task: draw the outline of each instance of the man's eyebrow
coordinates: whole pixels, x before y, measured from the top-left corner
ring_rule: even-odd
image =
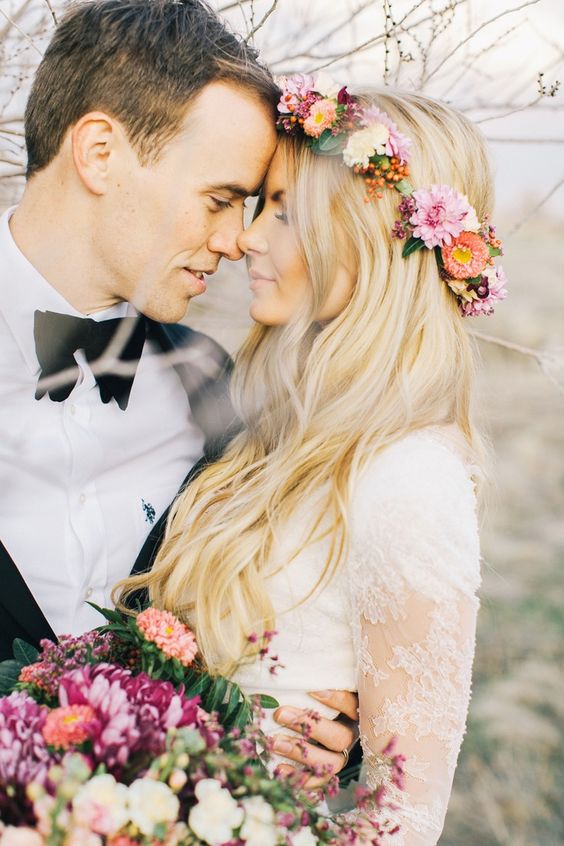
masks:
[[[251,189],[246,188],[238,183],[223,183],[209,186],[209,190],[221,192],[226,192],[244,198],[251,196],[257,196],[260,191],[261,185]]]

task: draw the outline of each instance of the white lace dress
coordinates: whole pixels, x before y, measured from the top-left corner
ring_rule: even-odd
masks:
[[[315,584],[326,559],[326,540],[305,548],[289,563],[315,506],[309,502],[278,543],[272,569],[285,565],[269,580],[279,630],[273,646],[284,668],[272,677],[266,664],[258,661],[241,669],[236,678],[247,692],[271,693],[281,704],[312,709],[334,716],[308,696],[308,691],[328,689],[358,690],[360,727],[368,784],[375,785],[382,779],[381,752],[393,735],[398,737],[396,752],[406,755],[406,789],[395,796],[401,832],[389,839],[397,846],[435,846],[441,833],[465,725],[470,693],[478,598],[480,556],[472,468],[463,460],[455,431],[431,429],[413,433],[379,454],[362,475],[350,505],[350,546],[347,561],[329,585],[300,605],[296,605]],[[269,733],[281,731],[269,716],[262,727]]]

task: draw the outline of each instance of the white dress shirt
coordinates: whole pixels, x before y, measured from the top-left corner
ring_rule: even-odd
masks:
[[[81,350],[75,356],[81,375],[66,401],[54,402],[47,395],[36,401],[35,392],[40,369],[36,354],[33,330],[35,310],[47,310],[82,317],[38,272],[15,245],[9,225],[12,208],[0,218],[0,536],[55,633],[79,634],[104,622],[87,601],[109,607],[112,588],[119,579],[127,576],[152,526],[173,499],[189,469],[202,455],[204,436],[192,417],[186,393],[173,367],[164,368],[158,358],[159,348],[151,340],[145,343],[125,412],[121,410],[114,399],[103,405],[93,374]],[[131,304],[122,303],[88,316],[98,321],[136,313]]]

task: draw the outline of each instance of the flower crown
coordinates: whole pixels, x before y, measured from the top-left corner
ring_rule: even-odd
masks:
[[[366,201],[382,198],[385,187],[396,189],[404,197],[399,205],[400,218],[391,230],[394,237],[406,240],[402,253],[403,258],[424,247],[434,250],[441,277],[456,296],[462,316],[493,314],[493,303],[506,298],[506,277],[501,266],[493,268],[494,258],[502,254],[501,244],[488,220],[481,221],[465,196],[446,185],[434,185],[427,189],[415,190],[409,181],[408,158],[412,144],[386,113],[374,106],[363,108],[359,100],[325,74],[315,75],[299,74],[278,79],[282,92],[278,108],[277,129],[292,135],[303,133],[313,154],[327,156],[342,156],[343,163],[364,178],[367,189]]]

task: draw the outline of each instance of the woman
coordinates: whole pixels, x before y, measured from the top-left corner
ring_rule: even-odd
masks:
[[[128,583],[127,588],[148,587],[154,604],[178,612],[194,628],[210,670],[234,675],[248,693],[262,691],[296,706],[296,721],[312,703],[309,690],[328,688],[358,690],[360,727],[369,785],[382,778],[381,752],[396,735],[396,751],[406,756],[406,790],[396,797],[401,831],[393,842],[417,846],[435,845],[441,833],[468,707],[480,576],[474,477],[481,444],[471,416],[473,349],[461,316],[491,311],[493,300],[504,298],[501,273],[490,266],[500,247],[485,221],[491,205],[491,180],[482,136],[460,114],[421,96],[392,94],[355,98],[308,76],[286,80],[279,110],[282,134],[253,223],[239,239],[248,261],[253,295],[251,314],[256,322],[237,359],[233,382],[233,399],[245,426],[218,462],[206,468],[179,497],[153,571]],[[283,668],[274,676],[259,659],[237,667],[252,634],[276,628],[275,648]],[[278,735],[276,749],[282,753],[292,738]],[[277,726],[267,717],[264,729],[273,733]],[[436,187],[413,192],[412,185]]]

